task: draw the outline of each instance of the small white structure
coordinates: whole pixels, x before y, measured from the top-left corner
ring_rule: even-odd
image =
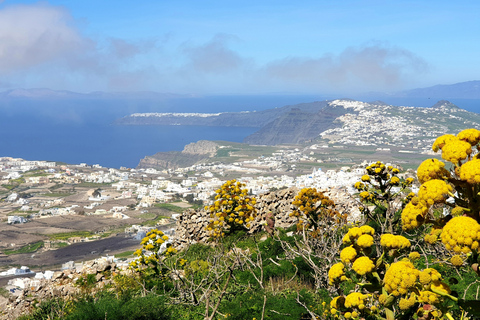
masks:
[[[8,224],[14,224],[18,223],[19,224],[26,223],[28,220],[24,217],[13,215],[15,216],[8,216],[7,221]]]

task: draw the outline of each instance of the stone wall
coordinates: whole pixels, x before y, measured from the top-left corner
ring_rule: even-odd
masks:
[[[259,196],[256,203],[257,217],[251,224],[250,233],[261,231],[265,227],[267,213],[271,211],[274,215],[275,227],[288,228],[297,223],[297,219],[288,216],[294,209],[292,202],[300,190],[294,187],[290,188],[266,193]],[[209,217],[209,213],[204,210],[187,210],[178,218],[175,231],[174,246],[183,247],[190,244],[201,243],[206,243],[208,239],[206,228],[208,224]],[[360,202],[338,187],[332,189],[320,190],[335,202],[337,211],[348,214],[350,220],[357,220],[361,217],[358,208]]]
[[[130,270],[123,271],[117,268],[116,264],[112,262],[100,261],[88,261],[79,269],[71,269],[54,272],[52,279],[35,279],[35,285],[27,287],[21,291],[19,295],[10,295],[8,299],[0,296],[0,320],[7,320],[14,319],[21,315],[31,311],[35,302],[42,301],[53,298],[63,298],[67,299],[81,293],[81,289],[74,283],[81,277],[90,274],[95,274],[96,284],[92,290],[94,291],[103,289],[107,285],[112,283],[111,276],[112,273],[130,273]]]

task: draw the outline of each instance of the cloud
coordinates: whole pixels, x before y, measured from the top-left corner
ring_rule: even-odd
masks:
[[[228,42],[239,39],[234,36],[223,34],[217,34],[211,41],[199,46],[194,46],[184,45],[183,50],[183,54],[185,54],[188,62],[184,67],[194,72],[209,74],[225,74],[237,70],[244,65],[245,61],[239,54],[228,48]]]
[[[60,8],[42,4],[36,4],[34,5],[21,5],[6,7],[0,11],[0,71],[4,73],[8,73],[29,68],[76,52],[88,50],[94,43],[84,38],[71,26],[72,20],[68,12]]]
[[[290,56],[260,65],[255,62],[254,57],[246,57],[232,48],[232,44],[242,43],[237,36],[225,34],[217,34],[204,43],[198,44],[187,42],[174,49],[159,40],[152,39],[131,41],[119,38],[106,38],[96,41],[87,37],[78,29],[70,12],[63,8],[43,3],[38,4],[2,6],[0,10],[0,73],[3,77],[0,88],[20,86],[33,87],[47,87],[77,91],[112,90],[152,90],[178,92],[220,93],[265,92],[271,91],[324,92],[330,91],[341,92],[368,90],[399,89],[411,78],[416,78],[428,69],[426,62],[408,50],[376,43],[358,47],[350,47],[338,54],[326,54],[315,57]],[[176,42],[169,37],[163,42]]]
[[[407,50],[380,44],[376,44],[359,47],[349,47],[336,56],[331,54],[316,58],[290,57],[269,63],[263,69],[264,76],[278,83],[288,83],[296,87],[305,86],[311,89],[324,89],[341,91],[350,90],[373,90],[398,88],[407,82],[409,78],[428,70],[428,64],[421,58]]]

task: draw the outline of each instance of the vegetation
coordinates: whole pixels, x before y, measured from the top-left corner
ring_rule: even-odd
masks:
[[[48,235],[49,239],[52,240],[67,240],[72,237],[89,237],[94,235],[91,232],[87,231],[72,231],[74,232],[60,233],[52,234]]]
[[[297,225],[288,230],[277,229],[266,219],[270,231],[248,234],[248,221],[255,219],[254,200],[236,181],[229,181],[218,190],[214,204],[206,207],[210,220],[208,227],[214,241],[208,245],[199,243],[181,248],[174,248],[165,234],[158,230],[151,230],[141,242],[141,248],[133,253],[137,258],[131,265],[132,275],[112,275],[112,282],[105,289],[97,288],[95,276],[85,275],[76,282],[85,294],[68,301],[54,299],[41,303],[27,319],[226,319],[418,319],[477,319],[480,315],[480,273],[479,269],[480,231],[480,156],[476,148],[480,141],[480,130],[463,130],[456,136],[441,136],[434,142],[433,149],[442,151],[442,157],[453,164],[449,168],[437,159],[427,160],[418,167],[417,177],[421,184],[418,194],[409,193],[414,177],[401,177],[399,169],[377,161],[366,167],[366,173],[356,185],[362,204],[362,218],[354,223],[346,221],[345,216],[335,210],[333,201],[315,189],[302,189],[293,201],[291,217],[299,219]]]
[[[6,255],[9,255],[27,253],[31,253],[35,252],[39,249],[44,245],[43,241],[39,241],[39,242],[32,243],[22,247],[18,249],[6,249],[2,252]]]
[[[165,209],[169,211],[171,211],[177,213],[181,213],[186,209],[172,204],[166,203],[158,203],[154,205],[155,207]]]

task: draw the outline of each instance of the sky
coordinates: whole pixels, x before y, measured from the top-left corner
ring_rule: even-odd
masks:
[[[268,94],[272,93],[305,94],[349,93],[375,91],[391,92],[440,84],[449,84],[480,79],[480,1],[456,1],[324,0],[304,1],[264,0],[221,1],[144,0],[136,1],[114,0],[74,0],[26,1],[0,0],[0,91],[18,88],[46,88],[87,93],[94,91],[152,91],[185,94]]]

